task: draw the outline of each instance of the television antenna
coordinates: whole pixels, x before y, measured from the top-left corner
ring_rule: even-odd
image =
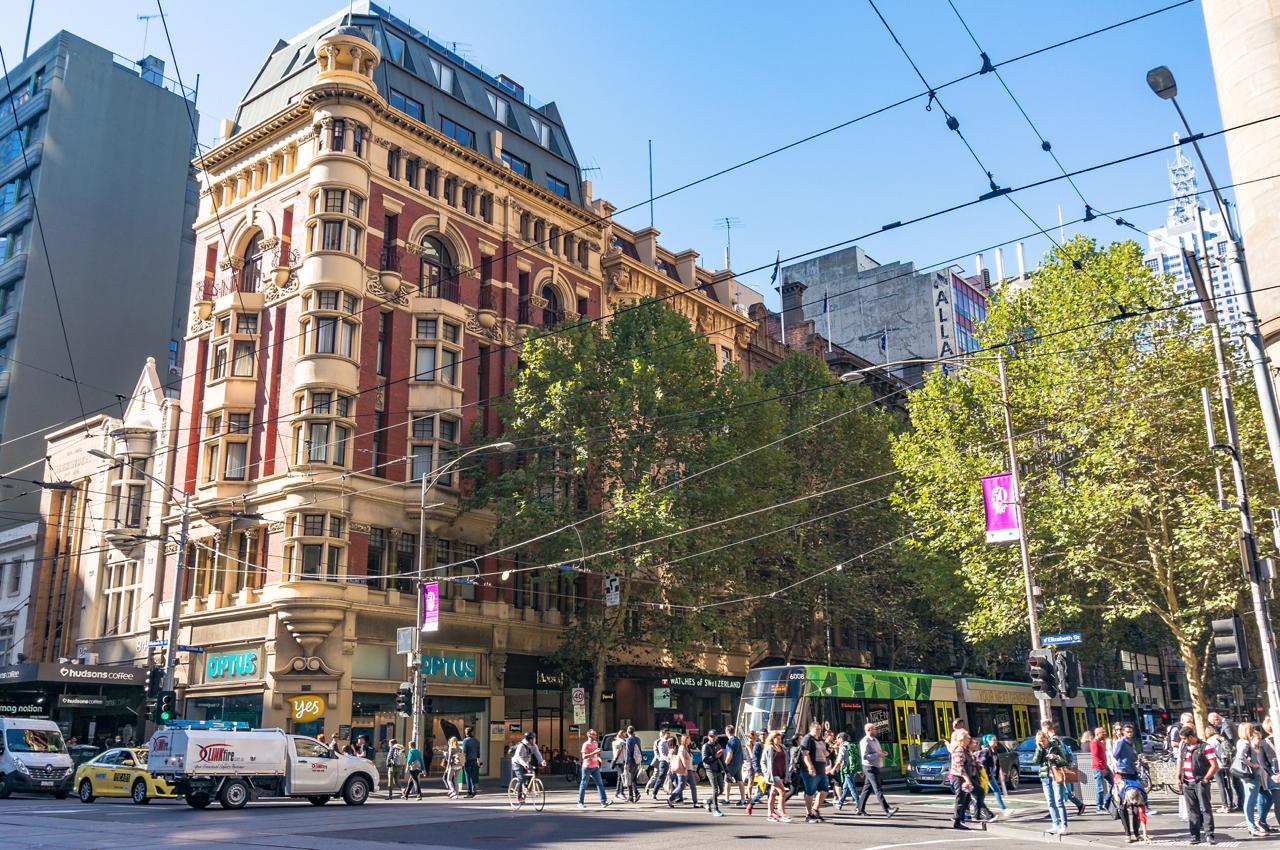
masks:
[[[140,58],[144,58],[148,55],[146,47],[149,33],[150,20],[164,17],[164,13],[157,13],[155,14],[141,14],[137,15],[137,20],[144,22],[144,37],[142,45],[142,52]]]
[[[731,235],[732,229],[742,227],[742,222],[740,218],[729,216],[717,218],[713,223],[715,227],[724,229],[726,239],[724,256],[725,260],[724,268],[727,270],[732,268],[731,263]]]

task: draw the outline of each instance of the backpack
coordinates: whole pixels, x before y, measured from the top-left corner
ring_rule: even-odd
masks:
[[[852,776],[856,775],[860,768],[860,758],[852,741],[846,741],[841,746],[841,768],[840,773],[841,777]]]
[[[405,752],[403,748],[398,745],[390,751],[390,761],[393,766],[402,767],[405,765]]]

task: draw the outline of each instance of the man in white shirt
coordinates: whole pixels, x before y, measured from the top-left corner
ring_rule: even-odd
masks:
[[[867,804],[873,792],[883,808],[886,816],[891,817],[898,812],[898,808],[890,806],[883,793],[880,783],[880,771],[883,766],[884,752],[875,735],[877,727],[875,723],[868,723],[864,725],[865,734],[859,743],[864,779],[864,783],[858,802],[857,815],[865,815]]]

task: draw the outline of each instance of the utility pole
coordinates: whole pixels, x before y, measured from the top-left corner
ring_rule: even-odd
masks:
[[[428,473],[424,472],[421,477],[420,505],[418,572],[414,585],[417,598],[416,603],[417,614],[414,630],[414,641],[415,649],[412,681],[413,691],[410,740],[418,740],[423,704],[421,689],[421,637],[423,621],[423,586],[426,573],[426,518],[428,487]]]
[[[1157,96],[1172,103],[1186,131],[1210,185],[1233,251],[1228,260],[1228,270],[1234,290],[1243,300],[1243,337],[1254,379],[1277,487],[1280,491],[1280,414],[1278,410],[1275,388],[1270,375],[1270,364],[1259,327],[1243,244],[1232,223],[1228,209],[1187,118],[1176,98],[1177,86],[1172,73],[1165,65],[1147,72],[1147,84]],[[1268,698],[1268,712],[1274,729],[1280,729],[1280,687],[1275,641],[1266,598],[1262,588],[1253,538],[1251,534],[1244,542],[1246,565],[1255,616],[1259,630]],[[1206,291],[1200,295],[1204,304],[1211,304],[1210,293]],[[1233,450],[1236,465],[1240,462],[1238,450]]]
[[[1224,451],[1230,456],[1240,522],[1241,555],[1245,574],[1248,579],[1258,628],[1269,711],[1272,716],[1273,729],[1280,729],[1275,715],[1280,704],[1280,666],[1277,662],[1275,642],[1267,597],[1263,590],[1257,553],[1256,536],[1252,520],[1240,447],[1228,362],[1223,348],[1218,311],[1208,292],[1212,277],[1201,211],[1197,204],[1196,215],[1204,266],[1203,277],[1195,256],[1187,256],[1192,279],[1211,333],[1218,374],[1218,378],[1227,442],[1219,445],[1215,438],[1208,388],[1203,391],[1206,427],[1211,450]]]
[[[179,619],[186,568],[186,553],[188,544],[190,517],[190,493],[184,493],[184,498],[175,569],[175,575],[165,658],[164,690],[175,691],[175,677],[179,640]]]
[[[1030,558],[1018,459],[1015,444],[1010,401],[1003,351],[997,351],[997,360],[1013,494],[1013,498],[1018,524],[1018,540],[1023,569],[1031,645],[1032,651],[1042,649],[1036,604],[1036,590]],[[1038,699],[1041,722],[1052,719],[1050,699]]]

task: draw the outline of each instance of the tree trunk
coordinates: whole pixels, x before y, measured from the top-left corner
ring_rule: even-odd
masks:
[[[1196,646],[1183,634],[1175,633],[1178,649],[1186,669],[1186,675],[1191,698],[1194,720],[1198,736],[1203,738],[1208,730],[1207,711],[1207,696],[1205,692],[1204,667]]]

